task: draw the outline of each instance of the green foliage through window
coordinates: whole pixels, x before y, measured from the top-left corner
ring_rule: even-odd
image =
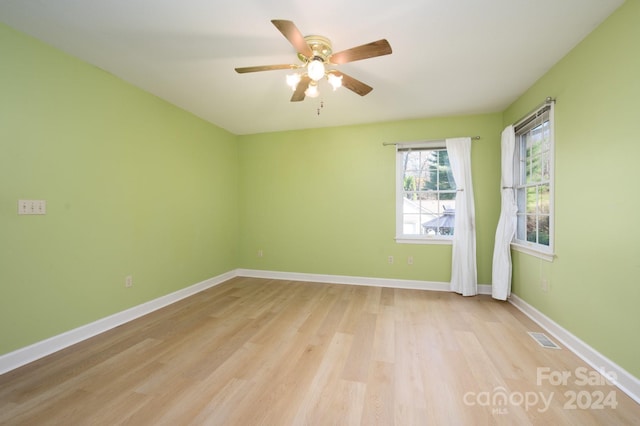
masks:
[[[401,152],[403,168],[402,172],[403,196],[404,203],[402,207],[403,235],[453,235],[454,229],[456,188],[446,149],[417,149]]]
[[[516,239],[547,247],[550,245],[550,228],[551,200],[550,196],[551,182],[551,127],[548,113],[544,113],[537,122],[517,134],[517,138],[516,193],[518,210],[517,217],[518,218]]]

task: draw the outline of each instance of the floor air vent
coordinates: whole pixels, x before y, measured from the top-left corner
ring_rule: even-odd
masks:
[[[561,349],[558,345],[548,338],[544,333],[538,332],[528,332],[529,335],[539,343],[542,347],[556,349]]]

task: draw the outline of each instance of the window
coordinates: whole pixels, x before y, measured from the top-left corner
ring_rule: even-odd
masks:
[[[456,185],[451,170],[448,154],[443,142],[423,143],[401,144],[397,145],[396,182],[396,241],[403,242],[433,242],[451,240],[454,231],[456,192]]]
[[[515,162],[515,186],[518,211],[515,244],[542,253],[553,254],[553,111],[551,105],[547,105],[515,128],[516,143]]]

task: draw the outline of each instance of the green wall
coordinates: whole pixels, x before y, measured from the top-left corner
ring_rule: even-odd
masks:
[[[450,281],[451,245],[396,244],[395,239],[395,150],[393,146],[382,146],[383,142],[441,139],[446,137],[479,135],[482,139],[472,144],[472,165],[476,205],[478,272],[479,284],[490,284],[494,234],[499,212],[499,136],[502,124],[501,114],[403,121],[365,125],[251,135],[239,137],[241,197],[241,265],[246,268],[307,273],[405,279],[442,282]],[[391,265],[386,260],[391,255],[395,257],[395,263]],[[408,256],[415,258],[412,266],[407,263]],[[257,256],[260,249],[264,256]]]
[[[513,292],[635,376],[640,378],[640,224],[640,201],[632,185],[640,183],[640,117],[640,1],[628,1],[554,67],[504,113],[504,124],[513,122],[548,96],[558,97],[555,111],[556,175],[555,186],[556,231],[555,236],[557,258],[551,263],[520,253],[513,253],[514,273]],[[550,290],[544,293],[539,282],[545,278],[550,282]]]
[[[110,75],[0,24],[0,228],[0,355],[237,268],[238,262],[237,176],[238,166],[237,137],[125,83]],[[17,199],[46,199],[46,216],[17,216]],[[125,276],[133,275],[133,288],[124,288]]]

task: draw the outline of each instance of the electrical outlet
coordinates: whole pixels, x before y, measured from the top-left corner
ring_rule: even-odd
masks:
[[[257,256],[259,257],[263,257],[263,250],[261,249],[260,248],[257,252]]]
[[[125,287],[128,288],[132,287],[133,285],[133,280],[132,275],[129,275],[125,277]]]
[[[547,293],[549,289],[549,283],[547,279],[545,278],[544,277],[541,281],[541,288],[544,293]]]
[[[414,256],[409,256],[407,259],[407,264],[409,265],[413,265],[414,260],[413,257]]]
[[[393,264],[394,262],[394,256],[388,256],[388,262],[389,264]]]

